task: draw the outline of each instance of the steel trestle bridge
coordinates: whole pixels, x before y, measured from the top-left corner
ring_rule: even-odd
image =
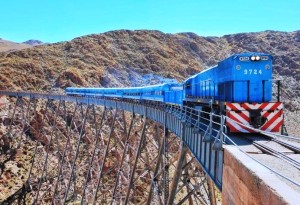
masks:
[[[1,174],[7,172],[7,168],[15,166],[8,161],[16,158],[16,169],[23,172],[14,191],[6,190],[7,198],[3,199],[3,204],[15,203],[48,204],[78,203],[83,204],[182,204],[189,202],[196,204],[216,204],[215,185],[220,191],[222,187],[223,153],[222,146],[226,137],[225,117],[189,108],[162,104],[143,104],[133,101],[120,101],[116,99],[85,97],[77,97],[65,95],[21,92],[0,91],[0,95],[7,97],[7,101],[0,108],[2,120],[6,131],[3,135],[3,145],[1,150],[1,155],[6,157],[1,165]]]

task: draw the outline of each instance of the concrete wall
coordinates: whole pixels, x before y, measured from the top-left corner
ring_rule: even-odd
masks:
[[[256,162],[242,152],[236,147],[228,145],[224,147],[224,159],[223,176],[222,199],[222,205],[246,204],[251,204],[255,205],[264,204],[272,205],[287,204],[300,204],[300,194],[294,190],[282,181],[274,174],[269,170]]]

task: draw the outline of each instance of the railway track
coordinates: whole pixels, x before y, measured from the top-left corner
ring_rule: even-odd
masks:
[[[274,138],[271,140],[287,148],[292,150],[296,153],[299,154],[300,152],[300,147],[293,145],[287,142],[285,142],[281,140]],[[300,143],[300,138],[299,141]]]
[[[258,136],[253,137],[249,136],[248,135],[245,139],[253,144],[253,145],[264,153],[266,153],[281,159],[285,161],[290,164],[296,168],[300,170],[300,162],[296,160],[289,156],[291,156],[291,154],[300,154],[300,147],[297,146],[285,141],[281,140],[276,137],[273,136],[260,134],[258,138]],[[289,150],[291,151],[289,152],[284,152],[280,151],[273,147],[269,146],[269,142],[273,142],[284,147]]]

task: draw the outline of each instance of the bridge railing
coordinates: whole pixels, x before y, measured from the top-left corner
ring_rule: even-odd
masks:
[[[204,135],[204,141],[213,141],[216,143],[224,143],[223,133],[228,131],[225,124],[225,116],[218,115],[211,112],[207,112],[197,109],[185,106],[170,105],[166,105],[163,109],[161,107],[156,109],[163,111],[160,116],[162,117],[156,121],[164,124],[164,118],[163,113],[167,113],[172,115],[177,118],[180,122],[186,124],[184,125],[193,129],[193,133],[200,133]],[[155,119],[154,112],[150,111],[148,115],[151,119]],[[214,149],[221,149],[221,147],[219,146]],[[179,132],[176,133],[180,136]],[[171,129],[176,130],[177,129]]]
[[[224,134],[226,131],[226,127],[224,123],[226,117],[217,115],[212,112],[206,112],[201,110],[183,106],[181,107],[174,105],[167,105],[165,109],[166,113],[177,119],[178,126],[175,125],[175,128],[171,127],[171,130],[175,132],[178,136],[182,136],[182,139],[188,147],[198,161],[203,167],[206,172],[213,180],[218,188],[221,189],[222,179],[223,158],[223,154],[222,145],[224,142]],[[176,133],[176,128],[179,126],[183,133],[180,134]]]

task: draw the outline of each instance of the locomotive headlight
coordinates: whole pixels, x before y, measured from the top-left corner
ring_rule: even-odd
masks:
[[[259,61],[260,60],[260,56],[256,56],[255,59],[255,60]]]
[[[252,56],[250,57],[251,61],[255,61],[256,57],[254,56]]]

